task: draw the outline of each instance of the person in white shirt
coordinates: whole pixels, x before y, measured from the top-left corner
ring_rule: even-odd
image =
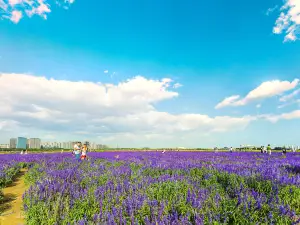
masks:
[[[263,152],[266,153],[267,153],[267,149],[266,146],[263,146]]]
[[[81,150],[81,144],[82,143],[78,142],[74,145],[74,149],[75,159],[80,160]]]

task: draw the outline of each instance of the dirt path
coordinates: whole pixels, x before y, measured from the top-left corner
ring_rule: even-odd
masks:
[[[26,171],[22,169],[19,175],[13,183],[7,187],[3,189],[4,198],[4,202],[0,206],[1,207],[0,211],[4,212],[0,215],[0,225],[22,225],[26,222],[24,222],[24,218],[22,210],[22,196],[26,189],[26,187],[24,181],[24,175]]]

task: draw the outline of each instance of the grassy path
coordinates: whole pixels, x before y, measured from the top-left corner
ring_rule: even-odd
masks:
[[[7,187],[3,189],[4,198],[4,202],[0,205],[2,213],[0,216],[0,225],[22,225],[25,223],[22,208],[22,196],[26,189],[26,186],[24,182],[24,175],[26,171],[25,169],[22,169],[19,175],[13,183]]]

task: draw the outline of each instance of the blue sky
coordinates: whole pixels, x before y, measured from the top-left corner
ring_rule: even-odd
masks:
[[[212,118],[220,116],[238,117],[264,115],[282,115],[299,110],[299,104],[291,104],[287,107],[279,108],[280,102],[278,96],[291,93],[299,87],[288,88],[283,92],[259,99],[241,106],[231,106],[215,109],[215,106],[227,97],[235,95],[244,96],[264,82],[275,80],[291,82],[299,77],[300,61],[300,42],[290,34],[290,41],[284,41],[287,34],[278,34],[273,29],[280,14],[280,7],[285,3],[281,1],[252,1],[250,5],[237,1],[226,2],[217,0],[208,2],[194,1],[118,1],[85,1],[77,0],[65,9],[49,1],[41,1],[52,11],[48,13],[33,8],[30,18],[24,10],[26,0],[21,0],[24,4],[10,6],[7,1],[3,1],[9,6],[5,11],[5,16],[0,22],[0,72],[7,75],[18,74],[28,74],[59,80],[111,83],[115,85],[139,75],[148,80],[159,80],[170,77],[174,82],[183,85],[175,90],[178,96],[149,103],[158,112],[166,112],[172,115],[187,114],[207,115]],[[130,145],[135,135],[137,140],[133,145],[150,145],[154,142],[160,144],[165,143],[169,146],[180,145],[188,146],[205,145],[238,145],[242,143],[267,144],[266,142],[283,144],[288,143],[297,144],[297,130],[300,124],[298,114],[292,119],[280,119],[276,123],[261,119],[249,122],[246,127],[238,131],[229,129],[225,132],[210,133],[207,129],[201,130],[201,125],[192,133],[188,131],[185,140],[177,141],[175,130],[171,135],[168,131],[148,130],[149,134],[154,135],[154,139],[139,137],[139,130],[129,129],[122,130],[122,134],[114,136],[115,129],[108,134],[95,136],[89,132],[84,137],[100,142],[105,141],[109,144],[119,142],[125,146]],[[32,120],[31,130],[19,128],[21,133],[29,136],[42,134],[46,137],[62,132],[64,140],[78,138],[75,134],[67,135],[64,130],[44,129],[35,126],[36,121]],[[21,128],[26,118],[2,116],[2,121],[16,121]],[[17,21],[12,19],[13,11],[22,12],[22,17]],[[169,141],[155,139],[158,134],[170,136]],[[272,13],[266,16],[267,10],[277,6]],[[209,133],[210,138],[202,137],[203,133]],[[29,103],[41,106],[39,102],[33,101]],[[12,132],[6,135],[21,135]],[[16,104],[12,107],[16,112]],[[300,25],[295,22],[297,29]],[[47,103],[47,96],[43,99]],[[260,109],[255,106],[261,104]],[[42,17],[47,14],[47,19]]]

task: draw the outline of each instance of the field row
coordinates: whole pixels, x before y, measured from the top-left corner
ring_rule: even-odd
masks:
[[[297,224],[300,220],[300,153],[288,154],[286,158],[280,154],[267,155],[258,153],[206,153],[170,152],[166,154],[159,152],[141,152],[139,153],[118,153],[119,157],[114,157],[116,153],[90,153],[88,161],[76,162],[69,153],[55,154],[0,155],[3,164],[10,161],[10,168],[26,165],[30,167],[25,177],[30,187],[24,194],[23,199],[27,224],[154,224],[271,224]]]

